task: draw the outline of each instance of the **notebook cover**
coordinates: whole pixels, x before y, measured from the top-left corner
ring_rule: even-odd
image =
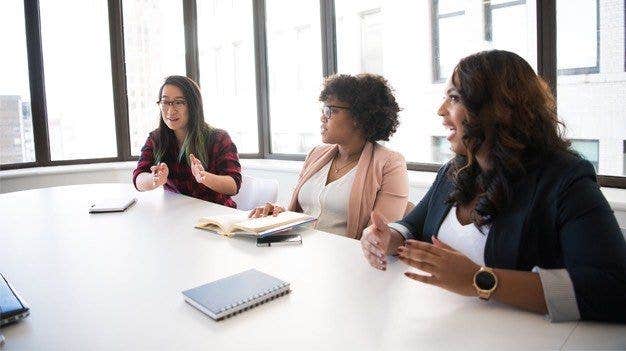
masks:
[[[254,269],[245,271],[183,292],[183,294],[190,303],[215,319],[219,319],[232,313],[237,312],[242,309],[251,307],[274,297],[288,292],[289,287],[289,283],[283,281]]]

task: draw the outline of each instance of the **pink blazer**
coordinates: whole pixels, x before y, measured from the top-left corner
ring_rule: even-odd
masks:
[[[408,200],[409,188],[406,164],[403,156],[399,153],[388,149],[376,143],[367,142],[358,161],[355,179],[350,194],[346,236],[357,239],[361,239],[362,231],[369,225],[371,212],[375,210],[382,214],[389,222],[402,219]],[[313,175],[334,158],[338,151],[338,146],[325,144],[315,147],[306,158],[302,169],[300,173],[298,182],[293,192],[288,210],[301,212],[302,208],[298,202],[298,194],[303,184]]]

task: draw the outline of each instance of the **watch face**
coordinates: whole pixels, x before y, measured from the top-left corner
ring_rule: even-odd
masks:
[[[496,282],[493,274],[489,272],[485,271],[481,271],[476,275],[475,282],[479,289],[484,290],[490,290],[494,288]]]

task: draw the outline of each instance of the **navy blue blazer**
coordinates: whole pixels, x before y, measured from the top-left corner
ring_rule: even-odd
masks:
[[[582,319],[626,322],[626,244],[612,210],[600,190],[596,180],[595,170],[589,162],[572,155],[553,157],[532,170],[513,186],[512,205],[493,219],[486,243],[484,257],[486,266],[496,268],[530,271],[536,266],[546,269],[566,269],[571,277],[580,314]],[[398,223],[409,229],[415,239],[430,242],[432,236],[437,234],[442,223],[452,206],[444,202],[453,189],[453,182],[445,175],[450,165],[449,162],[440,169],[432,186],[416,207]]]

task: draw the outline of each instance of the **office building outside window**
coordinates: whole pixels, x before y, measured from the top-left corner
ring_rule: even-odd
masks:
[[[320,133],[320,105],[318,98],[323,83],[319,0],[288,1],[266,0],[267,51],[269,87],[271,146],[272,153],[283,154],[307,154],[312,147],[321,142]]]
[[[252,1],[240,0],[236,1],[210,0],[197,2],[198,10],[198,33],[200,81],[203,95],[205,119],[212,126],[226,130],[234,141],[240,153],[258,153],[258,126],[257,119],[254,47],[254,37],[252,15]]]
[[[588,140],[583,149],[579,150],[585,156],[593,156],[598,173],[605,175],[622,176],[626,175],[622,165],[619,161],[623,155],[623,142],[626,131],[626,84],[624,36],[624,0],[557,0],[557,65],[558,69],[557,84],[557,102],[559,115],[566,125],[566,135],[574,141],[574,146],[584,147],[577,140]],[[592,153],[589,147],[589,140],[596,140],[596,148]]]
[[[81,1],[66,1],[40,0],[40,13],[48,124],[50,139],[51,160],[83,159],[113,157],[117,155],[109,38],[108,5],[107,0]]]
[[[132,155],[139,155],[149,133],[158,127],[160,113],[156,103],[158,99],[158,91],[165,77],[171,75],[186,75],[184,30],[182,2],[166,0],[124,0],[123,3],[126,76],[128,99],[129,126]]]
[[[23,1],[19,0],[0,1],[0,30],[3,34],[2,39],[2,65],[0,65],[0,112],[0,164],[10,164],[36,161],[35,160],[31,107],[30,103],[29,76],[26,48],[26,38],[24,32],[24,14]]]

